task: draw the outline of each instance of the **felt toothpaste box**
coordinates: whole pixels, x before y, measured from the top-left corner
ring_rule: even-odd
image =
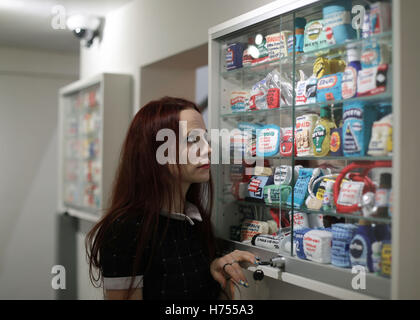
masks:
[[[361,70],[358,74],[358,82],[357,86],[358,90],[358,96],[366,96],[380,94],[385,92],[386,90],[388,68],[388,64],[383,64],[378,66]]]

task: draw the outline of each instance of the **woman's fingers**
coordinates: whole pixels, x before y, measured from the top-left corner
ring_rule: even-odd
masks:
[[[247,251],[235,250],[229,255],[232,255],[234,259],[244,266],[245,268],[248,267],[248,263],[252,265],[257,265],[259,259],[255,257],[255,255]]]

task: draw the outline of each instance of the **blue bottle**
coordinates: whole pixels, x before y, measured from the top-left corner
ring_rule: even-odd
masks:
[[[367,272],[373,272],[372,255],[372,244],[375,240],[372,228],[370,225],[359,225],[355,235],[350,243],[350,260],[352,266],[361,266],[365,267]]]
[[[343,145],[343,152],[344,156],[365,156],[371,136],[371,130],[373,123],[377,117],[377,113],[376,108],[366,105],[366,103],[358,101],[344,103],[343,108],[343,129],[342,133]]]

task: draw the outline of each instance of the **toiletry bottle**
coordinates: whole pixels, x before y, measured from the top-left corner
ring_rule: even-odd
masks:
[[[320,117],[316,123],[312,132],[313,148],[314,155],[321,157],[328,155],[330,149],[330,145],[331,129],[337,128],[335,124],[331,118],[331,111],[328,105],[321,107]]]
[[[373,272],[372,257],[372,242],[374,238],[372,230],[370,223],[365,220],[360,220],[358,228],[355,235],[351,241],[350,246],[350,258],[352,266],[356,266],[357,265],[365,267],[367,272]]]
[[[357,79],[358,73],[361,69],[361,65],[360,58],[361,54],[359,49],[354,45],[349,45],[347,48],[347,65],[344,71],[342,82],[342,99],[349,99],[357,96]]]
[[[392,175],[389,173],[384,173],[380,175],[380,183],[379,187],[376,191],[375,196],[375,206],[377,207],[377,211],[376,216],[381,217],[388,217],[389,199],[391,188],[392,182]]]
[[[343,106],[343,121],[344,121],[342,134],[343,140],[343,152],[344,156],[365,156],[371,136],[371,129],[373,121],[376,119],[376,109],[362,101],[356,101],[352,102],[346,102]]]

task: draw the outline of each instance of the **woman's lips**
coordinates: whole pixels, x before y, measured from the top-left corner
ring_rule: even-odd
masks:
[[[201,166],[197,167],[200,169],[209,169],[210,168],[210,164],[206,164]]]

